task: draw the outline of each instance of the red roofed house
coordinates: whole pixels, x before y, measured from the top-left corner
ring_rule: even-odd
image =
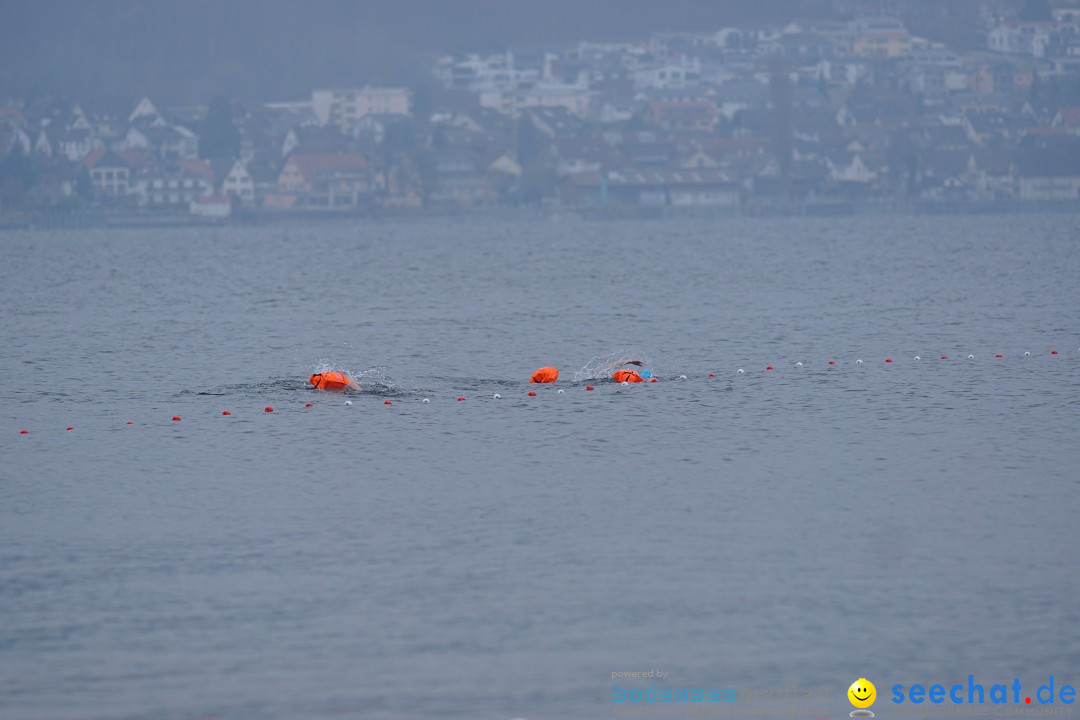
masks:
[[[132,180],[132,168],[139,158],[132,157],[127,153],[113,153],[101,148],[91,152],[83,161],[83,165],[89,170],[90,179],[96,195],[101,198],[110,199],[126,198],[133,191]]]
[[[364,156],[357,154],[327,155],[303,154],[294,153],[285,164],[277,179],[277,194],[266,198],[265,205],[282,209],[299,208],[322,209],[346,209],[360,207],[374,188],[372,169]]]
[[[1061,107],[1050,124],[1054,127],[1059,127],[1071,134],[1075,134],[1080,135],[1080,107]]]

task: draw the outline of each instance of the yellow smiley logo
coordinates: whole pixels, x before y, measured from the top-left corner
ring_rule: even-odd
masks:
[[[854,707],[861,709],[869,708],[874,702],[876,698],[876,688],[872,683],[864,678],[861,678],[852,683],[848,690],[848,696],[849,700]]]

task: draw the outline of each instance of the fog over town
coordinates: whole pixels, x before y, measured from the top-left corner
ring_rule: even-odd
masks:
[[[590,3],[244,2],[6,3],[0,48],[0,225],[266,221],[294,216],[454,213],[522,209],[590,217],[986,211],[1061,208],[1080,200],[1080,3],[1075,0],[961,0],[949,3],[824,0],[761,3]]]

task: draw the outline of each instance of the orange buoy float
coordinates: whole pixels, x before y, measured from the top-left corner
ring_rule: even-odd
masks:
[[[557,368],[553,367],[541,367],[534,372],[530,378],[530,383],[538,383],[542,384],[547,383],[552,383],[557,380],[559,372]]]
[[[351,388],[358,389],[357,383],[341,372],[333,371],[327,371],[314,374],[310,376],[309,381],[316,389],[325,390],[343,390],[347,388]]]
[[[612,378],[617,382],[639,383],[644,381],[643,379],[636,371],[627,369],[620,369],[612,374]]]

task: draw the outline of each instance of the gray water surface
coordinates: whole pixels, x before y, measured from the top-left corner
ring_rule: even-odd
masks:
[[[1075,215],[632,223],[446,221],[329,223],[301,227],[0,233],[0,717],[24,720],[171,718],[591,718],[612,716],[612,672],[663,668],[677,684],[829,687],[832,716],[847,715],[846,688],[857,677],[873,678],[883,699],[892,683],[984,681],[1080,681],[1077,508],[1080,488],[1080,223]],[[644,353],[660,382],[634,386],[572,380],[589,359],[622,349]],[[308,389],[305,377],[325,365],[360,373],[368,391],[352,400]],[[562,369],[560,380],[527,397],[529,373],[549,363]]]

